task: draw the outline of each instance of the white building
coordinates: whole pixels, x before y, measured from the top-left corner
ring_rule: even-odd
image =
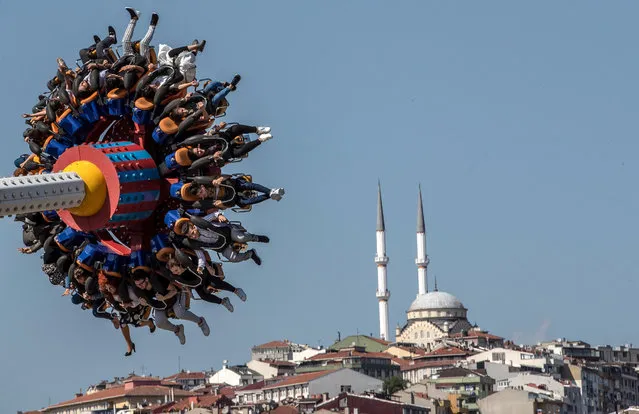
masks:
[[[518,368],[522,370],[535,371],[550,374],[556,379],[561,378],[561,369],[564,365],[562,359],[555,356],[548,356],[536,355],[530,352],[516,350],[504,348],[495,348],[490,350],[478,353],[467,358],[467,361],[471,363],[474,362],[486,361],[503,364]]]
[[[212,384],[227,384],[233,386],[245,386],[256,382],[263,381],[264,379],[263,375],[251,369],[244,365],[232,366],[228,366],[225,361],[222,369],[218,371],[209,378],[208,382]]]
[[[567,381],[559,381],[548,375],[542,375],[530,372],[520,372],[515,376],[507,379],[507,388],[511,388],[548,395],[552,399],[563,401],[564,405],[563,410],[572,414],[583,414],[587,412],[584,408],[579,387]]]
[[[298,363],[319,354],[325,353],[327,349],[319,348],[313,348],[309,346],[305,346],[303,350],[296,349],[293,351],[293,355],[292,362]]]
[[[262,387],[250,386],[237,390],[238,404],[248,404],[266,401],[281,401],[308,398],[313,395],[321,395],[328,394],[329,398],[337,395],[341,392],[363,393],[369,391],[381,392],[383,385],[382,381],[357,372],[350,369],[345,368],[339,370],[315,372],[286,377],[278,381]]]
[[[285,375],[294,375],[296,364],[288,361],[266,360],[256,361],[258,360],[252,360],[247,363],[248,368],[260,374],[265,379],[270,379],[274,377]]]

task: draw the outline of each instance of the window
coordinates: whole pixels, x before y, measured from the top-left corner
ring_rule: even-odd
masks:
[[[505,352],[493,352],[492,355],[492,361],[500,361],[504,362],[505,360]]]
[[[424,338],[424,331],[422,331],[424,330],[420,331],[420,338]]]
[[[351,393],[352,391],[352,389],[351,385],[341,385],[340,388],[340,392],[342,393],[346,392],[347,393]]]
[[[414,334],[414,339],[417,339],[418,337],[418,333],[416,330]]]

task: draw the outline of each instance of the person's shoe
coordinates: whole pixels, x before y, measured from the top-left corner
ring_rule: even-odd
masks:
[[[266,134],[270,133],[271,129],[271,128],[267,126],[265,127],[259,126],[255,128],[257,129],[256,134],[260,135],[265,134]]]
[[[222,305],[230,312],[234,312],[234,308],[229,298],[226,297],[222,299],[221,305]]]
[[[241,79],[241,75],[237,74],[235,74],[231,82],[232,85],[237,86],[237,85]]]
[[[135,343],[132,343],[131,350],[126,352],[125,355],[127,357],[131,355],[132,355],[132,353],[136,352]]]
[[[257,235],[257,240],[255,241],[262,243],[268,243],[270,242],[270,238],[268,236],[262,235]]]
[[[266,133],[259,135],[258,140],[261,142],[263,142],[267,141],[273,137],[270,133]]]
[[[60,57],[59,56],[56,60],[57,63],[59,68],[62,70],[64,70],[68,69],[68,65],[67,67],[65,60]],[[98,37],[98,42],[100,41]]]
[[[149,327],[149,329],[150,333],[154,333],[156,329],[156,326],[154,322],[152,322],[152,323]]]
[[[152,13],[150,24],[150,26],[157,26],[158,20],[159,22],[159,15],[156,13]]]
[[[276,201],[280,201],[282,197],[285,193],[285,190],[282,188],[275,188],[277,189],[272,189],[269,195],[270,198],[276,200]]]
[[[132,20],[138,20],[140,16],[140,12],[130,7],[129,7],[124,8],[128,11]]]
[[[97,35],[94,34],[93,37],[94,43],[96,44],[100,42],[101,40],[101,38]]]
[[[236,288],[234,293],[244,302],[247,300],[247,297],[244,291],[240,288]]]
[[[202,52],[204,49],[206,44],[206,40],[201,41],[203,42],[198,43],[197,50],[196,48],[197,52]]]
[[[259,257],[254,249],[252,249],[251,252],[251,258],[258,266],[262,264],[261,258]]]
[[[117,42],[116,32],[114,28],[112,26],[108,26],[108,30],[109,36],[112,36],[114,40],[114,42]]]
[[[175,331],[175,334],[179,339],[181,345],[184,345],[186,341],[184,330],[184,325],[181,324],[177,326],[177,331]]]
[[[202,331],[205,337],[210,335],[210,329],[206,321],[203,317],[200,318],[200,322],[198,325]]]

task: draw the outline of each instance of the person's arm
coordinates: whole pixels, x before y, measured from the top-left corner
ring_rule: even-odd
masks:
[[[169,87],[169,91],[171,94],[176,93],[182,90],[186,89],[191,86],[197,87],[199,84],[199,82],[195,80],[192,80],[194,81],[178,84],[174,84],[170,86]]]
[[[125,65],[119,69],[119,72],[134,70],[138,72],[143,73],[145,72],[145,68],[142,67],[137,65]]]
[[[223,182],[231,177],[230,175],[222,174],[221,175],[211,181],[211,184],[216,187],[219,187]]]
[[[27,114],[29,113],[22,114],[23,119],[24,118],[27,118],[42,117],[46,115],[46,109],[44,109],[40,111],[35,113]]]
[[[170,299],[179,293],[179,292],[176,286],[172,283],[170,283],[167,289],[167,293],[164,295],[156,294],[156,297],[158,300],[165,301]]]
[[[42,248],[43,244],[39,239],[38,241],[28,247],[24,247],[18,248],[18,251],[24,254],[31,254]]]
[[[207,265],[207,258],[205,253],[203,250],[197,249],[199,250],[195,250],[196,255],[198,259],[197,270],[197,274],[202,274]]]

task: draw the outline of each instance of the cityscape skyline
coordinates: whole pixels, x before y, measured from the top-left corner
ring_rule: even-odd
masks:
[[[603,6],[594,2],[567,4],[546,0],[527,4],[499,1],[468,3],[411,1],[394,5],[335,2],[303,5],[289,0],[279,4],[192,1],[187,11],[177,11],[172,3],[135,0],[146,23],[154,10],[161,16],[155,38],[176,46],[207,38],[207,49],[197,57],[198,73],[226,80],[239,72],[243,79],[230,99],[229,115],[222,120],[270,126],[274,138],[234,168],[236,172],[250,172],[264,185],[286,187],[286,198],[238,217],[247,228],[272,240],[261,249],[263,264],[259,269],[251,263],[228,266],[227,281],[244,289],[249,299],[244,304],[232,297],[235,311],[194,305],[211,322],[210,338],[187,326],[188,343],[182,348],[170,333],[131,330],[138,352],[125,359],[121,335],[107,322],[97,323],[90,312],[81,312],[43,277],[37,258],[16,253],[22,242],[18,224],[8,219],[0,221],[0,258],[5,268],[0,298],[5,333],[0,340],[0,368],[15,375],[0,379],[0,412],[15,412],[29,398],[34,377],[48,386],[32,407],[63,400],[73,390],[95,380],[93,371],[107,378],[136,370],[170,375],[178,368],[220,367],[223,360],[243,361],[248,347],[270,339],[287,338],[301,343],[331,345],[338,332],[379,334],[374,235],[377,177],[382,180],[386,226],[387,284],[392,296],[388,309],[390,334],[408,319],[406,312],[415,299],[415,192],[421,182],[427,226],[430,288],[436,274],[439,290],[454,293],[468,310],[468,322],[523,344],[561,337],[584,340],[593,344],[639,344],[639,335],[632,323],[639,284],[634,257],[639,229],[636,155],[639,151],[636,123],[639,61],[636,45],[639,3],[624,0]],[[79,49],[113,25],[121,38],[128,19],[125,0],[89,3],[71,0],[68,4],[5,2],[0,20],[0,35],[9,40],[3,47],[5,86],[0,106],[6,138],[0,158],[4,176],[13,170],[15,156],[25,151],[21,113],[29,111],[55,71],[56,57],[74,64]],[[52,21],[67,22],[60,31],[49,32]],[[92,369],[68,369],[80,360]],[[194,25],[194,12],[202,19]]]

